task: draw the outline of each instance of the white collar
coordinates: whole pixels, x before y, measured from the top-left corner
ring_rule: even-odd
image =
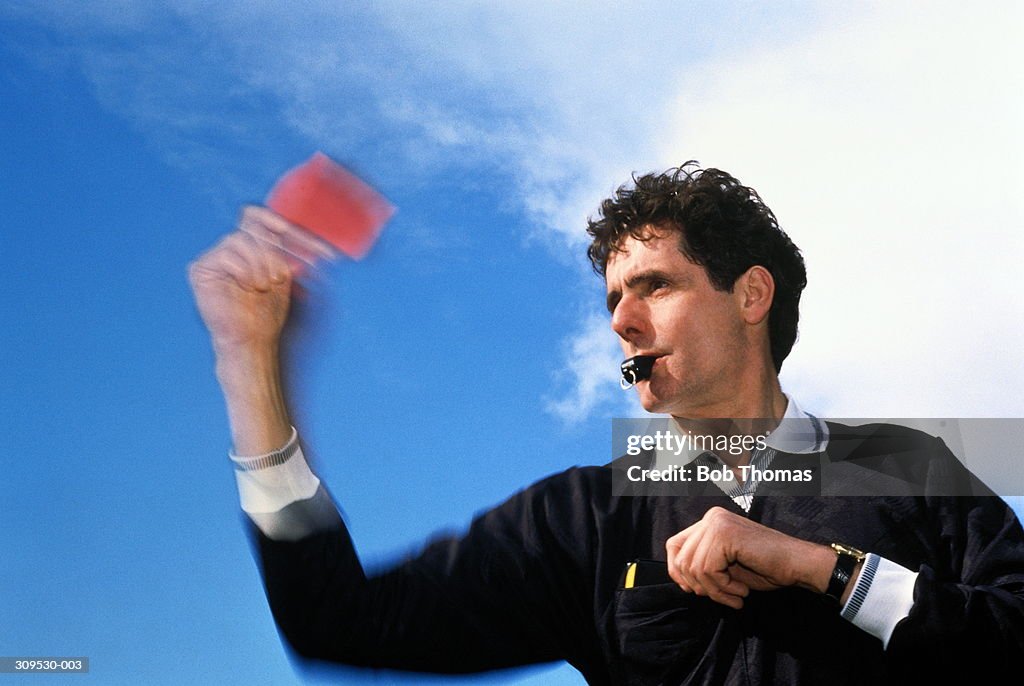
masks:
[[[776,451],[792,454],[808,454],[822,452],[827,448],[829,437],[828,428],[824,421],[804,411],[799,405],[795,399],[787,396],[787,408],[782,419],[779,424],[766,440],[766,445]]]
[[[825,451],[829,440],[829,431],[825,422],[803,410],[795,399],[785,396],[787,400],[786,410],[778,425],[765,439],[765,445],[774,451],[792,454],[811,454]],[[657,450],[655,456],[655,463],[660,469],[672,465],[681,465],[691,462],[703,454],[703,450],[684,449],[681,453]],[[670,417],[666,417],[665,428],[678,436],[678,425]]]

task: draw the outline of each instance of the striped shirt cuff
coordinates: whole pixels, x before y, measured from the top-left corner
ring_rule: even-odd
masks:
[[[291,434],[286,444],[281,448],[262,455],[252,456],[240,456],[231,451],[228,456],[234,464],[236,470],[243,471],[253,471],[283,464],[292,458],[299,449],[296,427],[291,427]]]
[[[841,612],[841,616],[863,630],[879,638],[886,647],[897,624],[910,614],[918,572],[910,570],[870,552],[866,558],[852,592]]]
[[[301,450],[296,431],[293,426],[291,438],[282,448],[262,455],[252,456],[239,456],[232,453],[228,455],[235,466],[236,481],[243,511],[251,515],[277,512],[297,501],[309,499],[317,492],[320,482],[310,469]]]

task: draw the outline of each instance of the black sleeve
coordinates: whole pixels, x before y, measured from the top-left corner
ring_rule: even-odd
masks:
[[[974,491],[984,489],[990,495],[925,497],[932,524],[937,533],[935,558],[921,567],[914,591],[914,602],[910,614],[895,627],[886,653],[893,671],[905,679],[923,683],[927,676],[940,683],[976,681],[981,675],[1019,675],[1024,658],[1024,532],[1016,516],[1007,504],[963,470]]]
[[[593,669],[594,623],[586,580],[586,541],[593,535],[585,507],[574,507],[585,501],[578,470],[569,470],[521,492],[498,507],[477,517],[463,536],[433,541],[417,556],[381,574],[367,577],[343,523],[294,542],[271,540],[253,527],[268,599],[279,630],[300,656],[356,665],[447,673],[479,671],[566,658],[585,672]]]

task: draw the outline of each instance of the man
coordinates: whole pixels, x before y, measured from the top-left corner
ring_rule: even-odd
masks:
[[[210,331],[231,425],[242,506],[252,520],[271,608],[284,636],[302,656],[363,665],[440,672],[465,672],[566,659],[593,684],[801,683],[947,680],[1015,669],[1024,651],[1024,533],[1012,512],[997,497],[954,497],[936,487],[938,476],[966,474],[940,441],[899,427],[847,428],[811,417],[781,391],[777,375],[796,338],[799,298],[806,281],[802,258],[757,194],[723,171],[685,167],[639,178],[602,204],[600,219],[590,222],[590,259],[606,280],[608,305],[625,355],[654,357],[650,377],[635,384],[644,409],[673,416],[678,432],[709,426],[733,436],[753,429],[752,417],[772,428],[764,444],[739,454],[701,452],[686,456],[690,465],[717,465],[735,474],[747,466],[839,466],[840,486],[895,472],[907,493],[826,498],[749,478],[697,492],[623,494],[612,483],[626,466],[650,466],[657,457],[650,452],[609,466],[573,468],[543,480],[477,518],[463,536],[431,543],[420,555],[379,576],[367,578],[329,495],[306,465],[280,388],[278,352],[292,284],[289,264],[276,246],[295,240],[293,227],[263,208],[246,208],[238,231],[192,265],[190,276],[200,311]]]

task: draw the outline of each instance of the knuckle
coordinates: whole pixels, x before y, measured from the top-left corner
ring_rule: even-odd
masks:
[[[239,213],[238,224],[242,225],[255,220],[259,216],[261,207],[251,204],[246,204],[241,207]]]
[[[707,511],[704,517],[704,521],[709,525],[720,526],[727,523],[732,516],[728,511],[723,508],[716,506]]]
[[[242,249],[248,254],[256,256],[261,256],[270,252],[267,243],[260,237],[248,231],[239,232],[239,243]]]
[[[203,273],[209,271],[212,258],[210,252],[189,263],[186,270],[187,276],[190,282],[194,283],[201,279]]]
[[[243,231],[237,231],[228,235],[223,242],[222,247],[229,247],[233,249],[238,249],[247,245],[248,239],[248,234]]]

